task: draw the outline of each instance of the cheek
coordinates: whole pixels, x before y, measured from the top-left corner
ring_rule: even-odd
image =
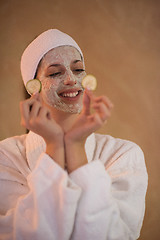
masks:
[[[83,78],[87,75],[86,74],[85,72],[82,73],[78,75],[75,76],[77,77],[75,77],[78,83],[81,83]]]
[[[58,87],[57,81],[56,83],[54,80],[54,84],[52,79],[50,80],[46,80],[42,81],[42,95],[44,102],[52,106],[55,102],[56,100],[57,102],[58,95],[56,94]]]
[[[42,85],[42,90],[46,92],[47,91],[51,89],[57,89],[58,85],[58,81],[53,80],[55,81],[51,80],[43,80],[41,81]]]

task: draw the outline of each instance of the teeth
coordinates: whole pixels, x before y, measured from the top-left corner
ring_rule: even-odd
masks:
[[[78,94],[78,90],[77,92],[67,93],[63,93],[62,96],[65,97],[76,97]]]

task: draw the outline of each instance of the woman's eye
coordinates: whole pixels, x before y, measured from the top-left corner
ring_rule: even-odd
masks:
[[[60,72],[56,72],[54,73],[49,75],[50,77],[54,77],[62,73]]]
[[[73,71],[80,73],[80,72],[84,72],[86,70],[82,69],[76,69]]]

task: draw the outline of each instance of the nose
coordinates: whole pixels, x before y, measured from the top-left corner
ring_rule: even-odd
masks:
[[[64,81],[64,85],[71,85],[72,86],[76,84],[77,82],[75,78],[72,73],[68,73]]]

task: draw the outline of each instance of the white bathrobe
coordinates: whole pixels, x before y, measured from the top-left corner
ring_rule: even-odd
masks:
[[[88,137],[85,147],[88,161],[88,163],[69,174],[64,170],[52,159],[45,152],[45,141],[39,136],[31,132],[29,134],[10,138],[0,142],[0,240],[21,240],[25,239],[30,240],[131,240],[136,240],[139,236],[144,216],[145,208],[145,198],[148,178],[143,153],[141,149],[134,143],[125,140],[117,139],[107,135],[93,134]]]

